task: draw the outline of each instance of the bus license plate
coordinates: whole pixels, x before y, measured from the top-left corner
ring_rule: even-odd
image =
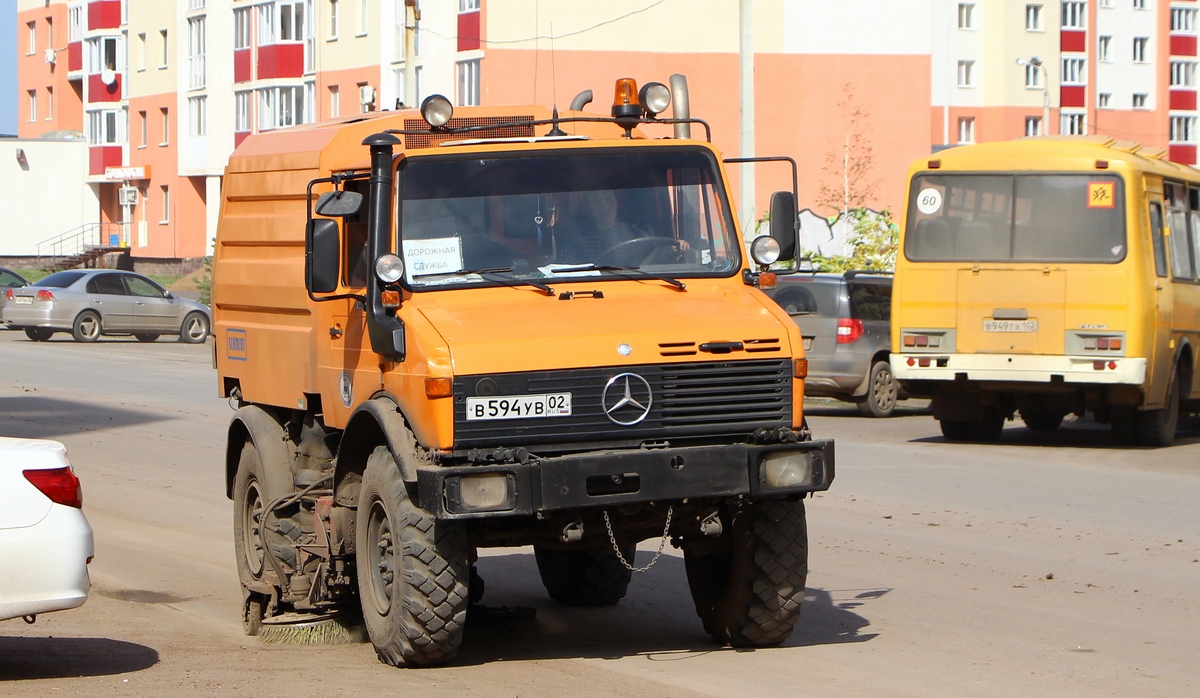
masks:
[[[503,419],[519,419],[570,416],[572,412],[571,393],[558,393],[516,396],[468,397],[466,401],[466,415],[468,421]]]
[[[1026,333],[1038,331],[1038,320],[1034,319],[1026,320],[997,320],[985,319],[983,322],[983,330],[986,332],[1024,332]]]

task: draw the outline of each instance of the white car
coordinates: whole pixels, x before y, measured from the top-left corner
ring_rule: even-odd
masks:
[[[30,622],[39,614],[78,607],[87,600],[90,584],[87,566],[93,555],[93,537],[91,528],[82,511],[82,492],[79,480],[71,468],[64,445],[55,441],[0,437],[0,599],[0,621],[24,616]]]

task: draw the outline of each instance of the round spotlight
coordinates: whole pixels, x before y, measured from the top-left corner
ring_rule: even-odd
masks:
[[[779,242],[773,238],[768,236],[762,236],[755,239],[751,244],[751,255],[755,262],[763,266],[767,266],[776,262],[780,257],[781,250]]]
[[[404,262],[399,256],[392,254],[387,254],[379,257],[375,263],[375,272],[377,277],[382,281],[386,283],[396,283],[404,276]]]
[[[447,98],[441,95],[435,94],[426,98],[421,104],[420,111],[425,121],[432,127],[436,128],[444,126],[450,119],[453,114],[453,106]]]
[[[666,85],[656,82],[645,83],[639,93],[639,102],[644,109],[649,113],[656,116],[665,110],[671,104],[671,95],[670,90]]]

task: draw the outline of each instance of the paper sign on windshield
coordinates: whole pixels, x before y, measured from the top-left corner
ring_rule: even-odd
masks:
[[[1110,181],[1088,182],[1088,208],[1113,208],[1115,204],[1114,195],[1114,182]]]
[[[405,239],[402,244],[405,267],[410,278],[426,274],[450,273],[463,269],[461,238],[457,237],[411,240]]]

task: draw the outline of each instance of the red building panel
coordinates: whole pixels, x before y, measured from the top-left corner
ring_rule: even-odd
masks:
[[[257,79],[283,78],[298,78],[303,75],[304,53],[303,43],[287,43],[259,46],[258,51]]]
[[[1197,147],[1194,145],[1169,145],[1169,159],[1174,162],[1181,164],[1192,165],[1196,164]]]
[[[481,44],[480,19],[481,12],[475,11],[474,12],[462,13],[457,16],[457,51],[478,50]]]
[[[91,146],[89,150],[89,174],[94,176],[97,175],[104,175],[106,167],[118,167],[123,165],[122,156],[122,146],[118,145],[106,145],[104,146]]]
[[[1173,56],[1197,56],[1197,36],[1170,35],[1170,54]]]
[[[235,83],[240,83],[252,80],[251,59],[251,50],[247,48],[234,51],[234,79]]]
[[[1061,30],[1060,47],[1061,51],[1066,52],[1086,52],[1086,31],[1080,30],[1072,30],[1065,29]]]
[[[1060,102],[1062,107],[1067,108],[1081,108],[1086,106],[1086,90],[1085,86],[1062,86],[1060,89]]]
[[[121,0],[92,0],[88,3],[87,12],[87,30],[114,29],[120,28],[121,23]]]
[[[100,74],[93,74],[88,76],[88,102],[117,102],[121,100],[122,91],[121,86],[122,77],[120,73],[115,73],[113,82],[110,86],[104,83]]]
[[[1169,108],[1173,110],[1195,110],[1197,107],[1197,94],[1195,90],[1186,90],[1172,89],[1170,92]]]
[[[82,42],[70,42],[67,47],[68,71],[72,72],[82,70],[83,65],[82,56]]]

